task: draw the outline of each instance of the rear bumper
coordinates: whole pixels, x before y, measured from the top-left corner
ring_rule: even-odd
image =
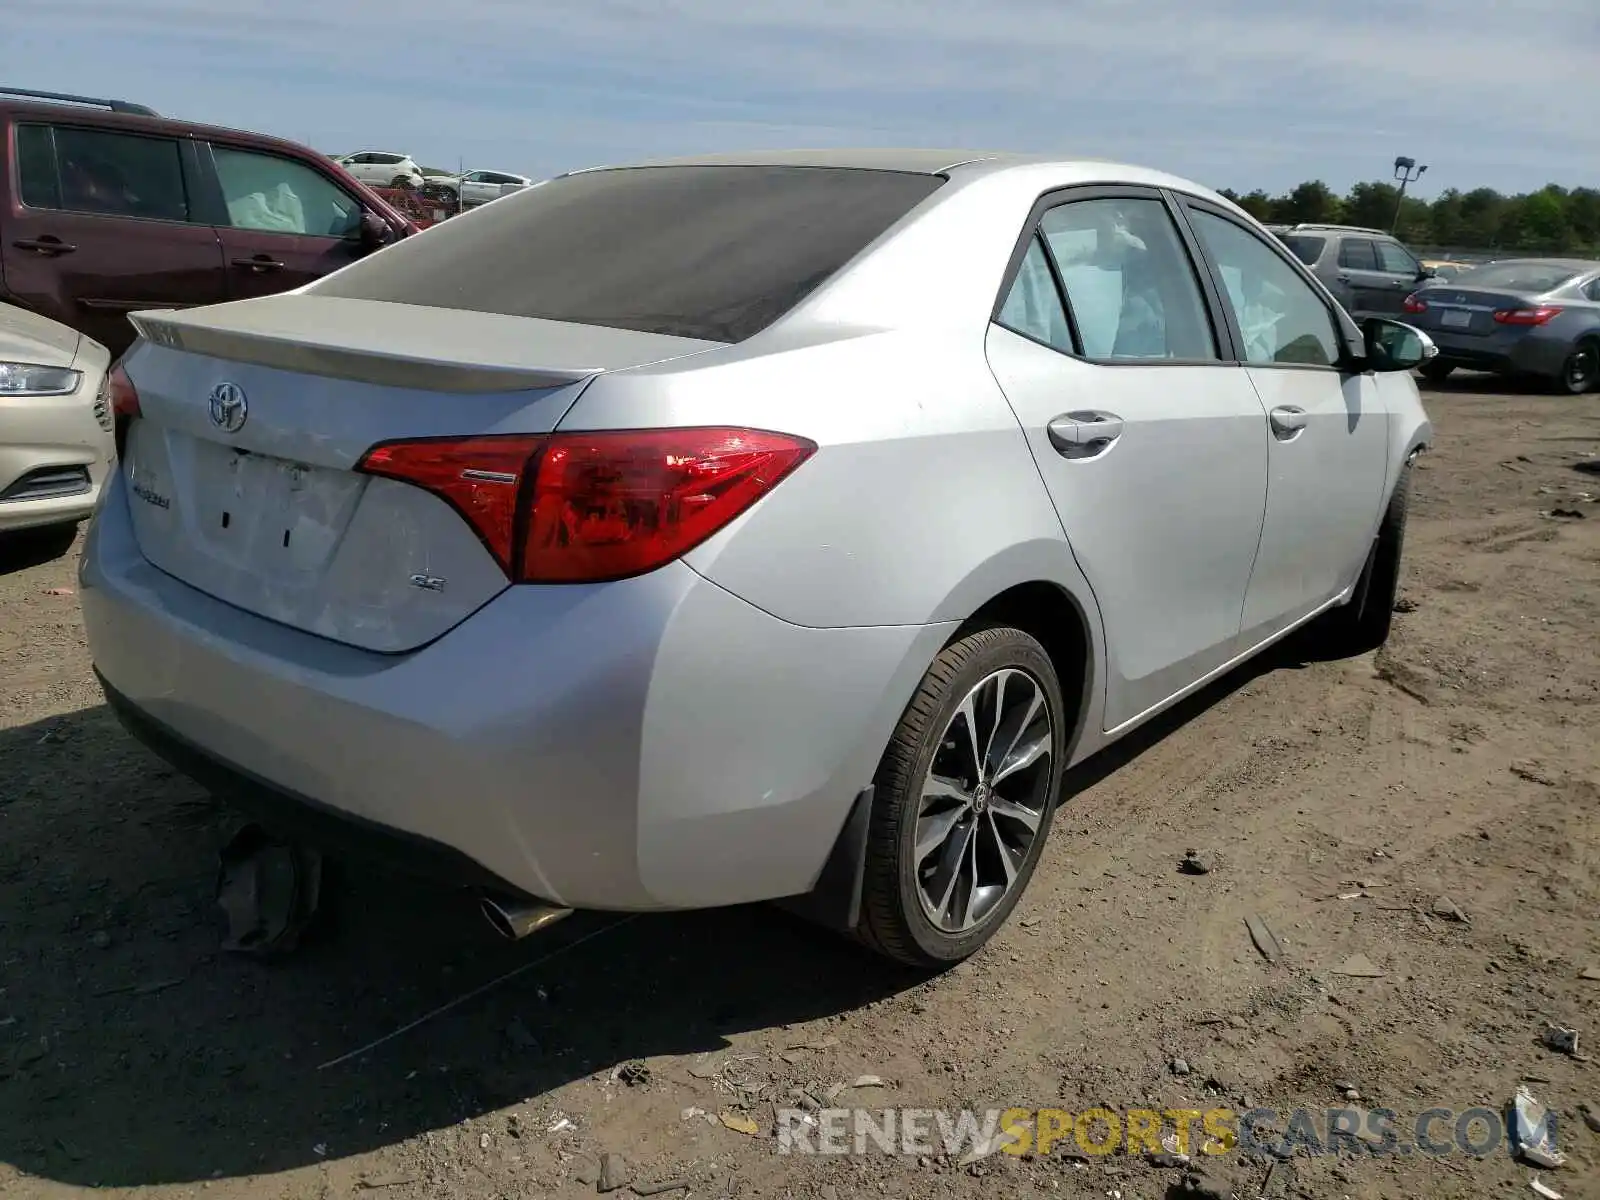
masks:
[[[1569,351],[1564,341],[1539,338],[1529,335],[1473,337],[1438,329],[1425,329],[1426,333],[1438,348],[1438,359],[1464,368],[1513,375],[1554,376],[1559,374]]]
[[[91,654],[110,701],[133,731],[202,782],[316,830],[313,840],[355,842],[448,881],[494,886],[572,907],[623,910],[706,907],[791,896],[810,890],[925,667],[949,633],[945,625],[808,630],[771,617],[678,564],[639,578],[594,587],[510,588],[438,641],[408,655],[376,655],[285,628],[208,597],[154,568],[137,551],[121,478],[115,478],[90,533],[80,565],[80,590]]]

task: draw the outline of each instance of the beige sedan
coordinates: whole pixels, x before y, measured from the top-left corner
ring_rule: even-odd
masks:
[[[101,488],[115,462],[113,417],[105,388],[110,355],[104,346],[64,325],[11,305],[0,304],[0,540],[10,541],[24,535],[66,550],[79,524],[93,513]]]

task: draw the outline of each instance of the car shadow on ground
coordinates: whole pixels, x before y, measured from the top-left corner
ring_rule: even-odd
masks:
[[[0,577],[47,564],[66,555],[77,533],[77,526],[69,526],[0,534]]]
[[[128,738],[103,705],[0,732],[0,1126],[0,1160],[28,1174],[81,1186],[129,1187],[271,1173],[375,1150],[542,1094],[628,1060],[717,1050],[734,1034],[845,1013],[914,986],[924,977],[882,962],[846,941],[765,906],[633,919],[602,933],[618,916],[581,913],[520,944],[502,941],[486,926],[469,896],[351,866],[330,881],[329,921],[291,958],[272,966],[219,953],[222,918],[214,903],[216,853],[239,820]],[[1074,796],[1247,682],[1306,659],[1292,646],[1241,668],[1071,772],[1064,794]],[[323,1068],[513,970],[517,976],[368,1051]]]

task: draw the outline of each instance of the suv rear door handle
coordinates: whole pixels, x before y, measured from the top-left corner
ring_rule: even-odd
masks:
[[[270,258],[264,254],[252,257],[232,260],[232,265],[236,267],[248,268],[258,273],[262,273],[284,269],[285,263]]]
[[[1269,414],[1269,419],[1274,435],[1281,440],[1290,440],[1306,427],[1309,417],[1306,411],[1296,406],[1280,406],[1272,409]]]
[[[1095,457],[1107,450],[1124,433],[1123,419],[1113,414],[1094,411],[1075,411],[1058,416],[1047,424],[1047,435],[1054,449],[1065,457],[1078,459]]]
[[[20,239],[13,242],[13,246],[20,249],[31,250],[45,256],[53,256],[75,252],[77,247],[71,244],[66,243],[51,235],[45,235],[37,239]]]
[[[1350,275],[1343,273],[1341,273],[1336,276],[1336,280],[1341,283],[1347,284],[1351,282]]]

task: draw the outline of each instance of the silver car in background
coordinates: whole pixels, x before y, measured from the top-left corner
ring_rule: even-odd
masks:
[[[110,356],[104,346],[60,323],[9,304],[0,304],[0,544],[26,540],[52,557],[65,551],[76,535],[77,526],[91,515],[113,464],[112,418],[104,388]]]
[[[192,775],[287,827],[382,853],[484,892],[513,934],[574,908],[657,911],[781,899],[898,960],[933,968],[969,956],[1005,921],[1038,863],[1066,769],[1293,630],[1312,626],[1324,652],[1355,654],[1386,639],[1400,565],[1410,461],[1431,435],[1410,371],[1428,356],[1427,339],[1394,321],[1357,326],[1276,239],[1217,193],[1157,171],[1092,162],[909,150],[765,153],[580,172],[528,188],[287,295],[134,318],[142,336],[113,381],[124,463],[91,532],[79,575],[89,642],[108,700],[133,732]]]
[[[1600,385],[1600,261],[1532,258],[1496,261],[1416,290],[1404,301],[1405,320],[1428,334],[1439,354],[1420,369],[1425,378],[1438,383],[1459,367],[1535,379],[1561,394],[1581,395]]]

